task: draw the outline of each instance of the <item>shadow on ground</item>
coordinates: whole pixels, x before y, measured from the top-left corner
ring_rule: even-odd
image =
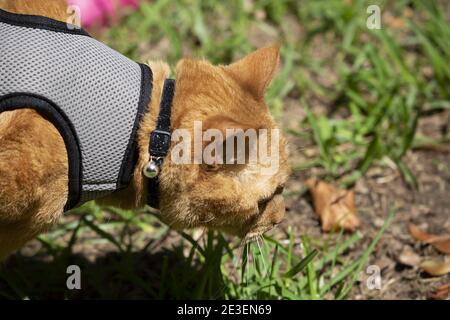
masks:
[[[206,266],[198,262],[189,261],[183,256],[182,247],[176,247],[170,250],[164,249],[157,253],[143,252],[118,253],[114,251],[92,261],[81,255],[60,254],[53,259],[38,255],[27,257],[19,253],[9,258],[0,270],[0,299],[7,299],[174,299],[185,299],[200,298],[219,299],[223,297],[223,282],[220,270],[220,263]],[[68,274],[66,268],[71,265],[78,265],[81,270],[81,290],[68,290],[66,282],[72,273]],[[210,274],[206,281],[199,281],[206,271]]]

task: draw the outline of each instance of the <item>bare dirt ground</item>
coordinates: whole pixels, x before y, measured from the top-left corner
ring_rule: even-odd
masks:
[[[363,222],[360,231],[364,236],[364,241],[347,253],[348,257],[360,255],[383,224],[387,216],[390,207],[396,208],[396,215],[391,225],[383,236],[369,260],[369,264],[380,266],[382,278],[382,290],[369,290],[362,275],[359,284],[353,289],[349,299],[428,299],[434,288],[450,281],[450,275],[439,277],[431,277],[420,271],[417,265],[425,258],[434,258],[443,259],[444,255],[427,245],[421,244],[412,238],[408,231],[408,223],[414,223],[423,229],[435,234],[448,234],[450,229],[450,159],[447,144],[437,150],[431,147],[423,150],[415,150],[408,153],[405,160],[415,175],[419,186],[418,190],[413,190],[408,187],[395,167],[373,167],[355,186],[356,201],[359,216]],[[288,225],[293,226],[298,233],[303,233],[318,238],[326,239],[328,236],[321,231],[319,221],[314,213],[311,201],[307,193],[303,192],[303,182],[319,173],[319,169],[311,169],[294,174],[287,190],[300,194],[289,198]],[[448,129],[450,121],[450,112],[445,112],[421,120],[418,131],[434,136]],[[297,153],[293,160],[304,161],[302,151],[307,147],[302,139],[292,138],[291,143],[295,146],[292,153]],[[286,118],[293,119],[288,114]]]

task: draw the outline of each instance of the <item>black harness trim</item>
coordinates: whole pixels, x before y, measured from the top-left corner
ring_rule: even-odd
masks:
[[[75,130],[65,114],[58,106],[47,98],[32,94],[26,93],[18,93],[16,94],[11,94],[0,97],[0,113],[6,111],[10,111],[19,109],[32,108],[48,119],[57,129],[60,133],[64,140],[68,156],[68,175],[69,179],[68,186],[68,200],[64,209],[66,211],[74,207],[79,203],[81,195],[82,170],[81,169],[81,152],[79,146],[79,142]],[[21,162],[21,159],[16,160]]]
[[[58,32],[79,35],[86,36],[90,37],[89,33],[83,29],[71,24],[51,19],[47,17],[34,15],[30,15],[18,14],[6,11],[0,9],[0,22],[4,22],[13,25],[30,28],[37,29],[41,29]]]
[[[120,170],[117,182],[117,190],[128,186],[131,180],[134,169],[136,165],[139,154],[137,144],[137,131],[145,112],[147,112],[150,103],[153,81],[153,75],[151,69],[146,65],[140,64],[142,77],[141,84],[141,88],[137,114],[130,139],[127,148]]]

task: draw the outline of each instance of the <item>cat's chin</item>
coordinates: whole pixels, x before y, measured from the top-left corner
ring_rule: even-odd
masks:
[[[257,227],[256,229],[252,230],[246,234],[243,238],[244,243],[249,243],[254,241],[261,237],[267,232],[273,229],[273,227],[271,226],[266,226],[262,227]]]
[[[208,229],[212,230],[216,230],[224,233],[228,235],[235,236],[240,238],[244,238],[246,234],[246,233],[236,228],[226,227],[216,227],[210,228],[212,227],[205,227]]]
[[[273,226],[257,226],[249,230],[245,231],[231,228],[223,228],[217,229],[227,234],[241,238],[244,243],[247,243],[252,242],[259,238],[263,236],[263,234],[273,229]]]

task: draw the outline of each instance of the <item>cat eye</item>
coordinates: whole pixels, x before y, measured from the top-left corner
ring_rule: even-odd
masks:
[[[262,211],[263,207],[271,200],[272,200],[275,195],[277,195],[282,194],[282,193],[284,190],[284,184],[281,185],[280,184],[272,194],[271,196],[261,199],[258,202],[258,206],[260,211]]]
[[[271,200],[273,196],[265,198],[259,200],[258,203],[259,210],[261,211],[262,208]]]
[[[284,190],[285,186],[286,185],[282,184],[278,186],[274,193],[274,195],[282,194]]]

